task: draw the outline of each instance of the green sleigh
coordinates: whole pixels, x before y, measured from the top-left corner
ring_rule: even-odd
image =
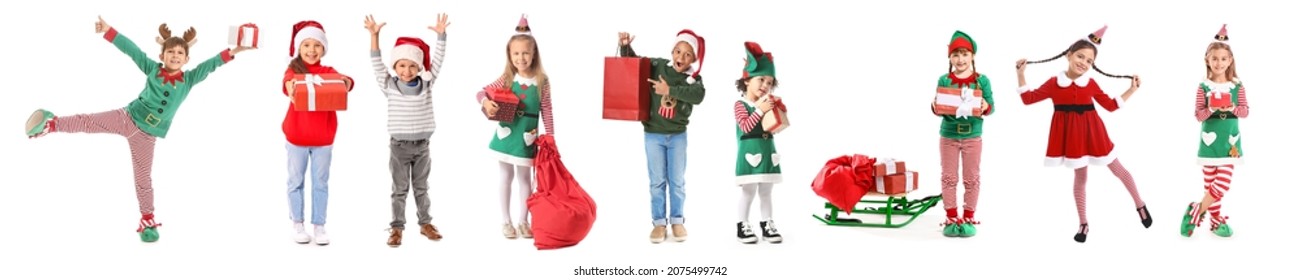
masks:
[[[907,226],[927,211],[941,202],[943,197],[937,195],[927,196],[917,199],[908,199],[909,194],[915,191],[916,189],[897,194],[884,194],[874,191],[868,191],[856,199],[851,208],[847,204],[849,197],[835,194],[844,194],[843,189],[859,187],[865,190],[874,190],[874,179],[865,185],[858,178],[871,175],[858,175],[866,169],[868,173],[874,173],[873,167],[864,167],[868,164],[874,166],[876,159],[862,155],[848,155],[830,160],[813,183],[814,190],[819,195],[831,201],[838,201],[845,205],[844,209],[831,202],[824,202],[824,208],[829,212],[822,214],[812,214],[814,218],[828,225],[835,226],[889,228],[901,228]],[[865,214],[874,217],[884,216],[883,222],[866,221],[862,219],[848,218],[851,214]],[[839,175],[839,180],[826,178]],[[837,200],[830,200],[831,196]],[[850,176],[854,179],[845,179]]]

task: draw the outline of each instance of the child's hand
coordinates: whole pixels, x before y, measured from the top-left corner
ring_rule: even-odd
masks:
[[[371,35],[378,35],[383,27],[387,24],[385,23],[375,23],[373,15],[367,15],[365,19],[365,25],[366,29],[370,31]]]
[[[438,20],[437,24],[433,26],[429,26],[428,28],[439,34],[445,34],[447,27],[451,24],[448,22],[448,18],[446,14],[438,14]]]
[[[1025,68],[1027,64],[1027,59],[1020,59],[1016,62],[1016,66],[1017,74],[1023,74]]]
[[[291,80],[285,82],[285,88],[286,92],[288,92],[291,99],[292,99],[294,92],[294,82],[295,81]]]
[[[988,110],[989,105],[986,100],[982,100],[981,103],[980,112],[984,112]]]
[[[635,36],[631,35],[627,32],[620,32],[619,35],[619,46],[626,46],[630,45],[633,40],[634,40]]]
[[[489,99],[485,99],[482,103],[482,107],[486,114],[490,116],[495,115],[498,109],[498,107],[497,103]]]
[[[96,33],[102,33],[106,32],[110,29],[111,29],[110,25],[105,22],[102,18],[102,16],[98,16],[98,20],[96,23]]]
[[[1136,89],[1140,87],[1141,83],[1141,81],[1138,75],[1132,75],[1133,78],[1131,80],[1131,89]]]
[[[654,92],[659,95],[665,95],[669,94],[670,88],[668,84],[661,75],[658,80],[648,79],[648,80],[653,86]]]
[[[774,106],[774,102],[772,99],[768,98],[766,99],[760,100],[758,107],[760,111],[765,113],[770,111]]]
[[[240,46],[232,49],[230,49],[230,55],[233,56],[241,52],[248,50],[255,49],[251,47],[241,46]]]

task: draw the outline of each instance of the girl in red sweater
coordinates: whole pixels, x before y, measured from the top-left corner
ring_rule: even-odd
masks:
[[[314,240],[317,245],[329,245],[329,238],[324,228],[328,193],[329,168],[331,160],[332,148],[337,128],[337,117],[335,111],[296,111],[291,103],[287,109],[282,128],[287,140],[289,176],[288,181],[288,195],[290,203],[290,213],[295,229],[294,241],[300,244],[305,244]],[[284,94],[292,99],[295,74],[317,74],[338,73],[334,68],[320,64],[320,60],[326,53],[327,42],[322,24],[314,21],[302,21],[294,25],[290,51],[292,58],[284,77]],[[309,162],[311,163],[312,195],[312,223],[315,227],[314,236],[307,234],[304,225],[304,178]],[[351,90],[354,83],[350,77],[344,76],[347,89]]]

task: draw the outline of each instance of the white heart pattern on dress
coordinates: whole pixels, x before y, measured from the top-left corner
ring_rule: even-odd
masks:
[[[780,162],[781,158],[780,154],[774,153],[770,155],[774,167],[780,165]]]
[[[760,154],[745,154],[745,158],[749,164],[753,167],[758,167],[762,160],[762,155]]]
[[[1230,135],[1229,139],[1229,143],[1233,145],[1237,145],[1240,138],[1240,137],[1239,133],[1238,135]]]
[[[502,126],[497,129],[497,135],[498,139],[503,139],[509,136],[512,132],[510,128],[508,127]]]
[[[532,146],[535,141],[537,137],[537,134],[533,132],[527,132],[523,134],[523,139],[527,147],[528,146]]]
[[[1217,133],[1213,132],[1203,132],[1201,136],[1203,141],[1204,145],[1208,146],[1212,144],[1216,139],[1217,137]]]

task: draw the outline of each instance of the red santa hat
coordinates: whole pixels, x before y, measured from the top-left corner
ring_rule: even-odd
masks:
[[[1226,28],[1226,24],[1223,24],[1220,30],[1216,35],[1213,42],[1228,44],[1229,42],[1228,37],[1228,33]]]
[[[1085,41],[1086,40],[1092,43],[1094,47],[1098,47],[1099,48],[1102,41],[1102,37],[1108,28],[1108,25],[1104,25],[1103,27],[1085,37]]]
[[[677,34],[677,42],[684,42],[691,46],[695,53],[696,60],[685,73],[689,75],[687,82],[692,84],[696,82],[705,57],[705,40],[690,29],[684,29]]]
[[[429,45],[419,38],[411,37],[399,37],[396,41],[395,46],[391,53],[393,59],[388,66],[392,67],[400,60],[405,59],[419,64],[420,68],[420,77],[427,81],[432,79],[430,53],[430,49]]]
[[[300,46],[305,39],[312,39],[320,42],[324,50],[328,50],[328,43],[322,25],[318,22],[310,20],[297,22],[293,28],[293,41],[289,48],[290,56],[290,60],[298,57],[298,52],[297,47]],[[325,53],[320,54],[323,57]]]

